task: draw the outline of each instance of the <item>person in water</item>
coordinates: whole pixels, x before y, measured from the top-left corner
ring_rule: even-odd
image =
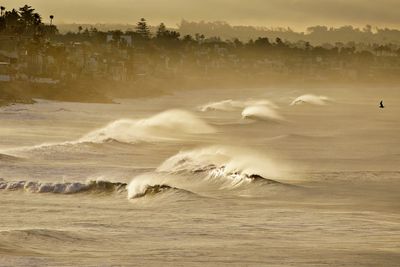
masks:
[[[383,101],[384,100],[381,100],[379,106],[379,108],[384,108]]]

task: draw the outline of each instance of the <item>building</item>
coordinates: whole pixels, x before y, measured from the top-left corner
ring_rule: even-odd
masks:
[[[131,47],[133,46],[133,39],[131,35],[121,35],[120,38],[120,43],[126,44],[126,46]],[[112,34],[108,34],[107,37],[107,43],[109,43],[115,41],[114,39],[114,35]]]
[[[0,81],[3,82],[7,82],[11,81],[10,68],[10,63],[8,62],[0,62]]]

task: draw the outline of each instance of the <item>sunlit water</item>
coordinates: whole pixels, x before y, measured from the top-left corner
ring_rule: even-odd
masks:
[[[397,90],[366,88],[349,90],[345,88],[312,90],[294,88],[282,89],[266,88],[247,90],[211,90],[180,92],[163,97],[131,100],[116,100],[121,104],[98,104],[64,103],[39,100],[35,105],[16,105],[0,108],[0,266],[158,266],[215,265],[256,266],[400,266],[400,94]],[[387,107],[380,110],[377,105],[382,97]]]

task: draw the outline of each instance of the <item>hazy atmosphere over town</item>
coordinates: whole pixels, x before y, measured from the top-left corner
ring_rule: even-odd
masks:
[[[114,0],[56,0],[0,0],[0,266],[347,266],[400,266],[400,2],[395,0],[370,1],[364,0],[203,0]]]

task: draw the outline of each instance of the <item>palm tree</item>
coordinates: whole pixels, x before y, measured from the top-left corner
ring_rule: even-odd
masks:
[[[0,6],[1,14],[2,17],[4,12],[5,11],[5,7],[4,6]]]
[[[54,15],[50,15],[50,24],[51,26],[54,18]]]

